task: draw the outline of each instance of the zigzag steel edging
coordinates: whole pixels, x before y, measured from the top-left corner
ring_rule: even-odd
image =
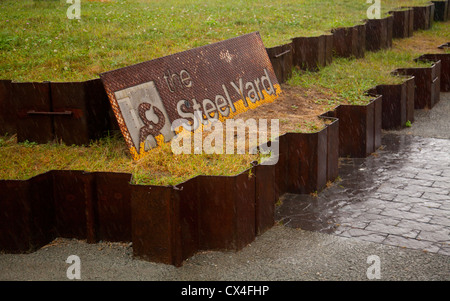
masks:
[[[382,129],[386,130],[404,127],[407,121],[414,122],[414,103],[415,81],[413,76],[409,77],[407,75],[403,83],[395,85],[379,85],[369,90],[368,92],[380,95],[383,97],[382,104]]]
[[[148,260],[180,266],[184,260],[201,250],[240,250],[273,225],[275,203],[279,195],[287,191],[278,189],[275,177],[277,167],[285,162],[286,176],[293,175],[296,179],[288,179],[289,191],[313,192],[323,189],[328,181],[334,180],[337,175],[338,161],[336,138],[338,120],[334,121],[320,132],[311,134],[291,133],[279,137],[280,149],[289,149],[289,153],[279,154],[284,158],[275,165],[257,165],[235,176],[198,176],[175,186],[131,185],[131,174],[73,171],[51,171],[26,180],[0,180],[0,248],[4,251],[14,253],[33,252],[57,237],[85,239],[91,244],[100,240],[113,241],[132,241],[135,256]]]
[[[280,153],[280,162],[274,166],[256,166],[239,175],[228,177],[218,177],[200,176],[173,187],[129,185],[130,174],[121,174],[113,186],[119,190],[112,192],[110,180],[102,180],[100,174],[115,177],[115,173],[88,173],[77,171],[52,171],[25,181],[0,181],[0,190],[2,211],[0,244],[3,250],[10,252],[22,252],[33,251],[58,236],[81,238],[93,243],[101,239],[125,241],[132,240],[136,256],[180,266],[183,260],[203,249],[240,249],[273,225],[273,204],[279,195],[288,191],[304,193],[322,189],[327,180],[333,180],[337,174],[337,148],[341,156],[365,156],[377,149],[381,142],[379,132],[381,128],[381,96],[377,96],[368,106],[340,106],[325,116],[339,118],[340,123],[353,113],[362,118],[356,125],[348,123],[338,127],[336,121],[325,129],[312,135],[294,134],[280,136],[280,150],[286,151]],[[233,212],[223,215],[228,222],[225,232],[218,232],[224,219],[210,219],[210,213],[216,213],[222,209],[223,193]],[[345,126],[349,132],[360,137],[363,144],[354,151],[346,149]],[[282,174],[292,175],[291,182],[271,180],[264,183],[259,179]],[[211,202],[201,201],[201,206],[188,200],[194,196],[199,199],[209,194]],[[306,152],[304,146],[313,145],[312,150]],[[213,182],[224,187],[216,190]],[[314,168],[308,168],[311,162],[318,165]],[[250,171],[256,174],[256,178],[249,176]],[[337,140],[342,147],[334,147]],[[325,54],[330,51],[328,46]],[[118,200],[115,204],[112,199]]]
[[[80,171],[52,171],[25,181],[0,181],[2,234],[0,242],[4,251],[21,252],[32,251],[58,236],[85,239],[89,242],[104,240],[133,241],[135,256],[150,260],[179,266],[185,260],[200,250],[239,250],[273,225],[273,208],[275,200],[284,192],[305,193],[321,190],[328,180],[333,180],[337,175],[338,156],[355,156],[364,157],[376,150],[381,144],[381,96],[376,96],[367,106],[355,106],[341,105],[323,116],[338,118],[320,132],[308,134],[290,133],[280,136],[278,140],[280,151],[279,162],[274,166],[255,166],[239,175],[227,177],[213,176],[199,176],[173,187],[129,185],[131,175],[110,173],[87,173]],[[356,146],[351,144],[349,139],[363,143]]]
[[[290,76],[292,72],[292,66],[305,70],[312,71],[316,71],[325,66],[331,64],[333,55],[337,57],[349,57],[353,56],[357,58],[364,57],[365,50],[372,51],[376,51],[392,47],[392,42],[393,38],[402,38],[411,37],[414,31],[422,29],[429,29],[432,25],[433,20],[440,21],[445,21],[441,17],[450,13],[448,6],[448,0],[444,1],[434,1],[425,6],[413,7],[405,7],[395,10],[389,12],[389,16],[379,19],[364,20],[364,24],[357,25],[350,27],[333,28],[330,34],[308,37],[301,37],[293,38],[291,43],[279,46],[272,47],[267,49],[270,58],[279,82],[284,83]]]

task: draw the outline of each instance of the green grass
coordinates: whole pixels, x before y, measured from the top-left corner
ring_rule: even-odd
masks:
[[[429,67],[431,63],[417,62],[413,61],[422,54],[429,53],[438,52],[437,46],[450,41],[450,21],[445,22],[434,22],[431,29],[416,31],[411,38],[393,40],[393,48],[374,52],[366,52],[365,57],[360,59],[348,58],[334,58],[332,64],[323,68],[317,72],[294,71],[292,78],[288,82],[289,85],[315,89],[333,92],[334,96],[327,99],[318,99],[317,102],[328,102],[330,108],[346,101],[352,104],[365,104],[372,98],[364,96],[364,92],[378,85],[385,84],[400,84],[404,79],[390,75],[396,68],[419,67]],[[448,48],[445,52],[450,52]]]
[[[434,53],[438,50],[436,47],[450,41],[450,19],[446,22],[434,22],[432,27],[428,30],[422,30],[414,32],[413,37],[407,39],[399,40],[394,40],[393,46],[395,47],[395,52],[408,53],[412,57],[417,57],[425,53]],[[450,54],[450,49],[448,48],[442,51]]]
[[[25,180],[42,173],[52,170],[81,170],[90,172],[99,171],[132,173],[134,184],[174,185],[200,174],[213,175],[234,175],[244,171],[251,166],[251,162],[259,160],[259,155],[229,155],[225,154],[177,155],[172,154],[169,142],[152,150],[149,156],[138,161],[133,161],[121,136],[115,136],[107,137],[91,143],[90,147],[76,146],[68,146],[59,143],[37,144],[30,142],[17,143],[15,137],[0,137],[0,179],[5,180],[11,179],[20,180]]]
[[[394,50],[383,50],[376,52],[366,52],[365,58],[360,59],[348,58],[334,58],[333,63],[323,68],[317,72],[309,72],[296,70],[288,82],[289,85],[297,86],[298,85],[307,88],[311,88],[328,90],[335,93],[336,97],[325,100],[332,104],[338,104],[342,102],[347,102],[351,104],[365,104],[372,98],[364,95],[367,90],[381,84],[401,84],[405,79],[391,75],[392,70],[402,67],[427,67],[431,64],[421,62],[415,63],[413,60],[418,57],[411,53],[405,52],[400,53]]]
[[[333,28],[358,24],[366,17],[366,11],[369,5],[361,0],[270,0],[253,1],[233,0],[226,1],[212,0],[208,1],[190,0],[185,1],[173,0],[134,1],[128,0],[115,0],[108,2],[90,2],[85,0],[81,1],[81,20],[70,20],[65,16],[69,5],[62,1],[0,0],[0,79],[10,79],[22,81],[70,81],[85,80],[97,77],[99,73],[160,57],[259,30],[266,48],[289,42],[293,37],[323,34]],[[383,0],[382,5],[383,13],[400,6],[427,2],[410,0],[406,1]]]

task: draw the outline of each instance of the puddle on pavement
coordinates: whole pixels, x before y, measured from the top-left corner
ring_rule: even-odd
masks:
[[[306,230],[328,233],[334,233],[342,221],[350,219],[357,213],[358,206],[362,208],[367,212],[379,213],[380,204],[369,197],[377,195],[377,190],[383,183],[409,172],[410,168],[419,168],[427,163],[427,158],[420,155],[427,152],[427,147],[434,147],[424,138],[409,136],[387,134],[382,137],[382,147],[375,153],[366,158],[340,158],[339,167],[339,178],[330,187],[326,188],[317,195],[306,195],[286,194],[281,197],[280,204],[276,209],[275,216],[276,221],[284,226]],[[386,192],[384,197],[389,196]],[[396,187],[392,186],[394,192]],[[347,209],[351,206],[351,211]]]

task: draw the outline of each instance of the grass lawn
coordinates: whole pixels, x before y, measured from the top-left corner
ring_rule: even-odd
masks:
[[[17,144],[15,136],[6,137],[0,137],[0,179],[16,179],[23,180],[50,170],[71,170],[121,172],[133,174],[133,184],[174,185],[200,174],[215,175],[232,175],[240,173],[250,167],[252,161],[258,160],[260,156],[247,154],[241,155],[219,155],[215,154],[187,155],[183,154],[177,155],[172,154],[170,142],[152,150],[151,154],[137,161],[132,160],[123,138],[119,136],[107,137],[91,143],[90,147],[80,146],[68,146],[58,143],[38,144],[27,142]]]
[[[428,30],[415,31],[413,37],[405,39],[393,39],[393,48],[374,52],[366,52],[365,57],[360,59],[344,58],[335,58],[332,64],[327,66],[316,72],[295,71],[292,77],[288,82],[290,86],[299,86],[321,90],[332,91],[331,97],[316,100],[319,102],[327,102],[336,105],[346,101],[352,104],[365,104],[369,98],[364,96],[364,92],[377,85],[384,84],[397,84],[403,81],[401,78],[392,76],[391,73],[394,69],[412,67],[428,67],[431,63],[419,62],[414,62],[421,54],[429,53],[450,52],[450,50],[440,50],[436,47],[450,40],[450,21],[446,22],[435,22],[432,28]]]
[[[253,1],[231,0],[227,1],[211,0],[207,1],[189,0],[185,1],[173,0],[141,0],[81,1],[81,20],[69,20],[66,15],[69,4],[62,0],[2,0],[0,4],[0,79],[11,79],[21,81],[74,81],[91,79],[97,77],[99,73],[111,70],[252,32],[259,31],[266,47],[276,46],[290,41],[293,37],[317,35],[337,27],[356,25],[365,19],[368,6],[364,0],[269,0]],[[422,4],[428,2],[423,0],[382,0],[382,11],[386,12],[400,6]]]
[[[64,1],[0,1],[0,78],[27,81],[70,81],[96,78],[98,73],[259,30],[267,48],[288,42],[292,37],[319,34],[334,27],[354,25],[364,19],[367,7],[365,1],[335,0],[331,5],[329,0],[245,1],[185,1],[82,1],[81,21],[67,19],[65,13],[68,6]],[[138,161],[133,161],[121,136],[108,137],[91,143],[90,147],[68,146],[57,143],[38,145],[29,142],[17,143],[15,137],[0,137],[0,179],[26,179],[52,169],[65,170],[132,172],[135,184],[173,185],[199,174],[220,175],[236,174],[250,167],[251,162],[261,158],[257,155],[172,155],[169,143],[155,149],[146,157]],[[415,32],[413,38],[394,40],[392,49],[367,54],[364,59],[349,59],[335,58],[332,64],[315,73],[295,71],[291,80],[283,87],[286,97],[246,114],[270,113],[271,118],[279,118],[281,131],[311,132],[320,129],[323,124],[316,120],[316,116],[342,103],[362,104],[368,100],[362,93],[379,84],[401,82],[389,74],[396,68],[417,65],[412,60],[450,39],[450,23],[435,22],[431,30]],[[384,1],[382,7],[384,12],[400,6],[426,3],[427,1]]]

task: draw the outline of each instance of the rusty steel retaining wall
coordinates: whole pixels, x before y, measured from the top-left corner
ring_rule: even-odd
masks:
[[[440,91],[443,92],[449,92],[450,90],[450,53],[442,53],[438,54],[425,54],[421,56],[417,59],[415,60],[424,61],[430,61],[435,62],[439,61],[441,62],[440,83]]]
[[[434,3],[430,3],[430,4],[423,6],[419,6],[413,7],[414,11],[414,30],[425,30],[430,29],[434,20],[435,5]]]
[[[448,56],[434,56],[430,54],[419,58],[436,62],[429,68],[397,69],[396,73],[410,76],[403,84],[395,86],[378,86],[370,91],[374,98],[367,106],[341,105],[321,116],[332,120],[327,127],[316,133],[287,133],[271,143],[279,143],[280,154],[276,165],[254,165],[244,172],[234,176],[198,176],[175,186],[131,185],[131,174],[73,171],[51,171],[26,180],[0,180],[0,250],[12,253],[31,252],[59,237],[86,239],[90,244],[100,240],[132,242],[134,255],[148,260],[180,266],[184,260],[201,250],[240,250],[273,225],[275,201],[285,192],[308,193],[322,190],[328,181],[333,181],[338,175],[338,157],[366,157],[381,145],[381,128],[400,125],[406,120],[414,121],[411,99],[415,99],[416,107],[424,105],[419,100],[423,97],[431,108],[439,99],[440,88],[448,90]],[[77,83],[14,83],[8,80],[0,80],[0,132],[17,133],[19,141],[34,140],[45,142],[56,138],[74,144],[86,144],[104,131],[117,129],[100,81],[96,80]],[[393,35],[397,37],[411,36],[411,25],[416,22],[430,26],[431,19],[426,20],[426,15],[436,14],[430,6],[424,10],[414,8],[380,20],[370,20],[363,26],[334,30],[333,34],[307,38],[296,38],[289,44],[267,49],[279,82],[285,82],[294,66],[312,71],[331,63],[333,55],[362,57],[365,49],[373,50],[391,47]],[[420,17],[412,17],[417,10]],[[34,132],[38,123],[39,133]],[[392,123],[386,122],[390,115]],[[440,85],[440,76],[445,84]]]
[[[276,76],[279,83],[283,83],[287,81],[291,77],[293,68],[293,47],[292,43],[279,46],[270,48],[266,48],[268,55],[273,67]]]
[[[402,84],[394,85],[379,85],[369,90],[368,92],[374,94],[382,95],[382,129],[392,129],[404,127],[407,121],[414,122],[414,104],[415,82],[414,77],[407,77]]]
[[[391,11],[390,13],[394,16],[393,26],[393,38],[405,38],[413,36],[414,26],[414,8],[405,8],[407,9]]]
[[[377,51],[383,49],[390,48],[392,45],[393,32],[394,16],[390,16],[380,19],[372,19],[367,21],[366,26],[366,49],[370,51]]]
[[[23,83],[8,81],[0,81],[0,134],[17,134],[18,142],[27,140],[39,143],[44,143],[54,140],[60,140],[70,145],[74,144],[79,145],[88,144],[92,140],[102,137],[109,131],[119,130],[114,117],[106,93],[100,79],[96,79],[83,82],[31,82]]]
[[[440,98],[440,83],[441,65],[441,61],[435,61],[431,67],[417,68],[401,68],[397,69],[392,73],[396,74],[414,76],[415,80],[415,85],[414,108],[417,109],[433,108],[435,104],[439,102]]]
[[[0,250],[12,253],[33,252],[57,237],[85,239],[91,244],[100,240],[132,242],[134,255],[147,260],[180,266],[184,260],[201,250],[240,250],[274,224],[274,206],[280,195],[286,192],[308,193],[322,190],[328,181],[332,181],[338,176],[338,145],[339,121],[332,118],[329,125],[318,133],[287,133],[271,143],[280,143],[280,159],[276,165],[255,165],[235,176],[198,176],[175,186],[131,185],[131,174],[97,172],[91,173],[80,171],[51,171],[26,180],[0,180]],[[283,180],[286,185],[278,185]]]
[[[450,14],[449,1],[447,0],[443,1],[432,1],[433,4],[434,2],[435,7],[434,16],[433,16],[435,21],[447,21],[449,18]]]
[[[51,171],[24,181],[14,180],[0,180],[0,249],[12,253],[34,251],[57,237],[84,239],[91,243],[101,240],[114,241],[131,241],[130,187],[128,183],[132,176],[128,174],[98,172],[94,173],[88,173],[81,171]]]
[[[366,105],[339,105],[332,111],[327,112],[322,115],[339,119],[339,157],[357,157],[362,158],[366,157],[377,150],[381,145],[382,111],[382,95],[371,95],[374,97],[372,101]]]
[[[303,70],[316,71],[325,66],[331,64],[332,60],[333,38],[333,34],[326,34],[315,37],[297,37],[292,39],[293,55],[293,65]]]
[[[335,56],[342,57],[351,57],[360,58],[364,57],[366,46],[366,24],[361,24],[353,27],[339,28],[332,30],[333,36],[333,52]]]

